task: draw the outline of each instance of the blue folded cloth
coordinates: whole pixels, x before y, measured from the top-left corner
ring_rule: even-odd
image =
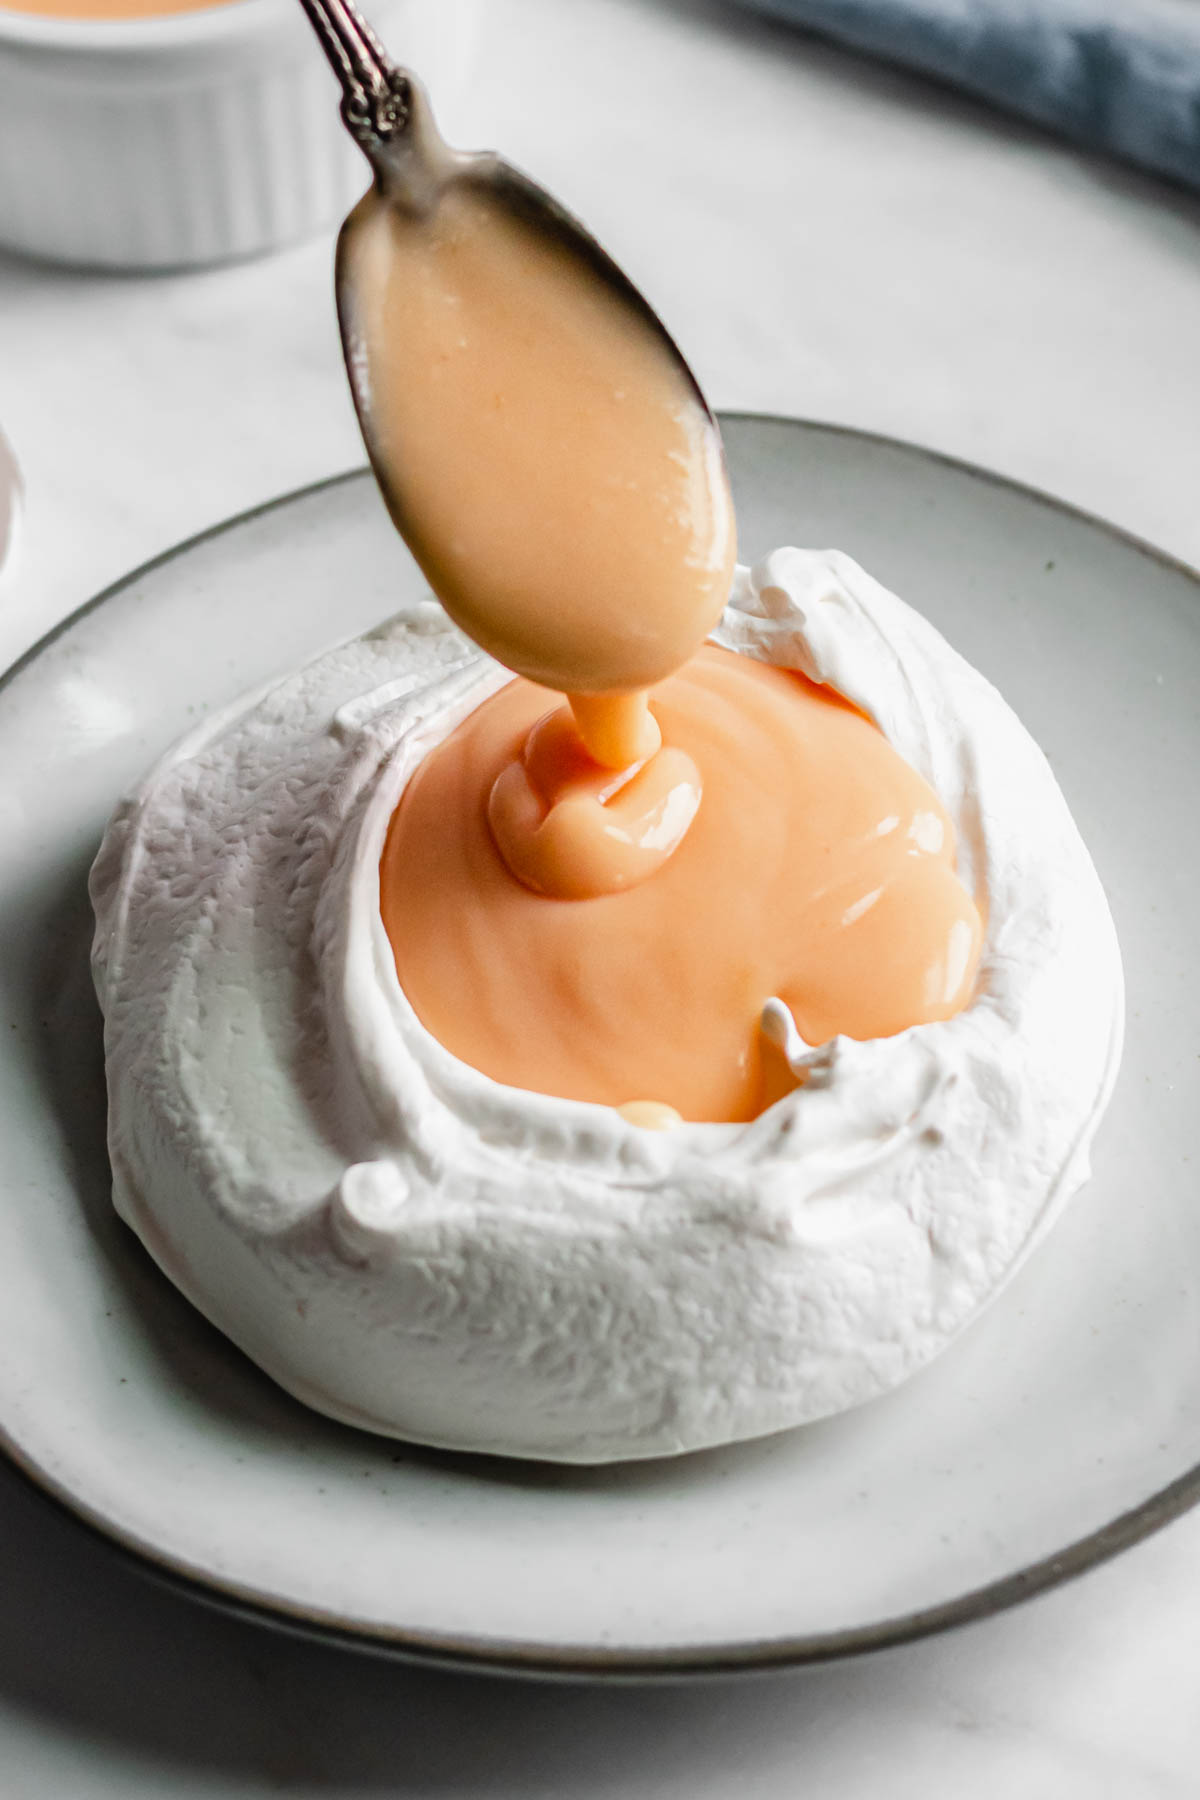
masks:
[[[871,54],[930,74],[1035,120],[1078,143],[1109,152],[1200,190],[1200,0],[741,0],[744,4]]]

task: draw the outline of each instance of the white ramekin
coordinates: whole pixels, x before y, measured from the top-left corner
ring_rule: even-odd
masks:
[[[0,244],[46,259],[123,269],[171,268],[251,256],[301,238],[334,222],[369,182],[368,166],[339,123],[337,86],[297,0],[229,0],[202,10],[137,20],[69,20],[0,10]],[[396,57],[427,77],[434,92],[455,74],[462,20],[454,0],[367,0],[373,24]]]

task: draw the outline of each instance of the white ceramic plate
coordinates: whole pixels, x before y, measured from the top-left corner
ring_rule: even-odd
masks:
[[[1200,577],[1094,521],[1036,495],[907,446],[816,425],[736,417],[725,422],[745,555],[785,542],[842,546],[929,615],[1003,689],[1050,755],[1110,892],[1126,959],[1131,1015],[1124,1072],[1096,1149],[1097,1176],[1025,1271],[949,1353],[898,1392],[835,1420],[738,1449],[595,1472],[411,1450],[322,1421],[279,1392],[178,1298],[109,1210],[99,1018],[88,985],[86,871],[114,798],[196,715],[383,616],[419,582],[364,475],[350,475],[239,518],[148,566],[91,605],[11,672],[0,692],[0,1121],[4,1145],[0,1226],[0,1428],[12,1456],[46,1490],[167,1577],[269,1619],[403,1653],[528,1669],[625,1675],[798,1662],[891,1643],[1005,1606],[1116,1551],[1200,1498],[1200,1219],[1193,1154],[1200,1148],[1200,968],[1195,929]]]

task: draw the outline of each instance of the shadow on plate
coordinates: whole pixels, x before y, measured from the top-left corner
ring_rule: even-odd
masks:
[[[4,1748],[28,1774],[28,1794],[184,1794],[231,1782],[247,1800],[261,1792],[373,1797],[494,1796],[496,1800],[558,1800],[562,1795],[730,1794],[775,1772],[779,1793],[791,1792],[806,1764],[858,1758],[857,1740],[867,1717],[901,1731],[921,1688],[938,1686],[938,1645],[785,1674],[647,1687],[502,1679],[388,1662],[272,1632],[200,1606],[134,1574],[0,1463],[0,1580],[0,1691]],[[991,1676],[1020,1661],[1021,1641],[1011,1619],[971,1637],[968,1684],[985,1693]],[[1042,1632],[1039,1669],[1079,1653],[1067,1614],[1065,1630]]]

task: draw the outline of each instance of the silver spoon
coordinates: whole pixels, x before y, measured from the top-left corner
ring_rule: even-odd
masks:
[[[395,65],[352,0],[300,0],[342,88],[341,115],[347,130],[369,161],[378,191],[403,210],[426,211],[456,183],[487,191],[522,220],[576,253],[623,304],[657,331],[664,349],[687,379],[717,432],[698,382],[679,349],[646,299],[582,224],[545,190],[494,152],[464,152],[451,149],[440,136],[425,91],[411,71]],[[354,390],[367,447],[372,449],[368,398],[365,408],[356,383]],[[343,334],[351,304],[339,271],[337,299]]]

